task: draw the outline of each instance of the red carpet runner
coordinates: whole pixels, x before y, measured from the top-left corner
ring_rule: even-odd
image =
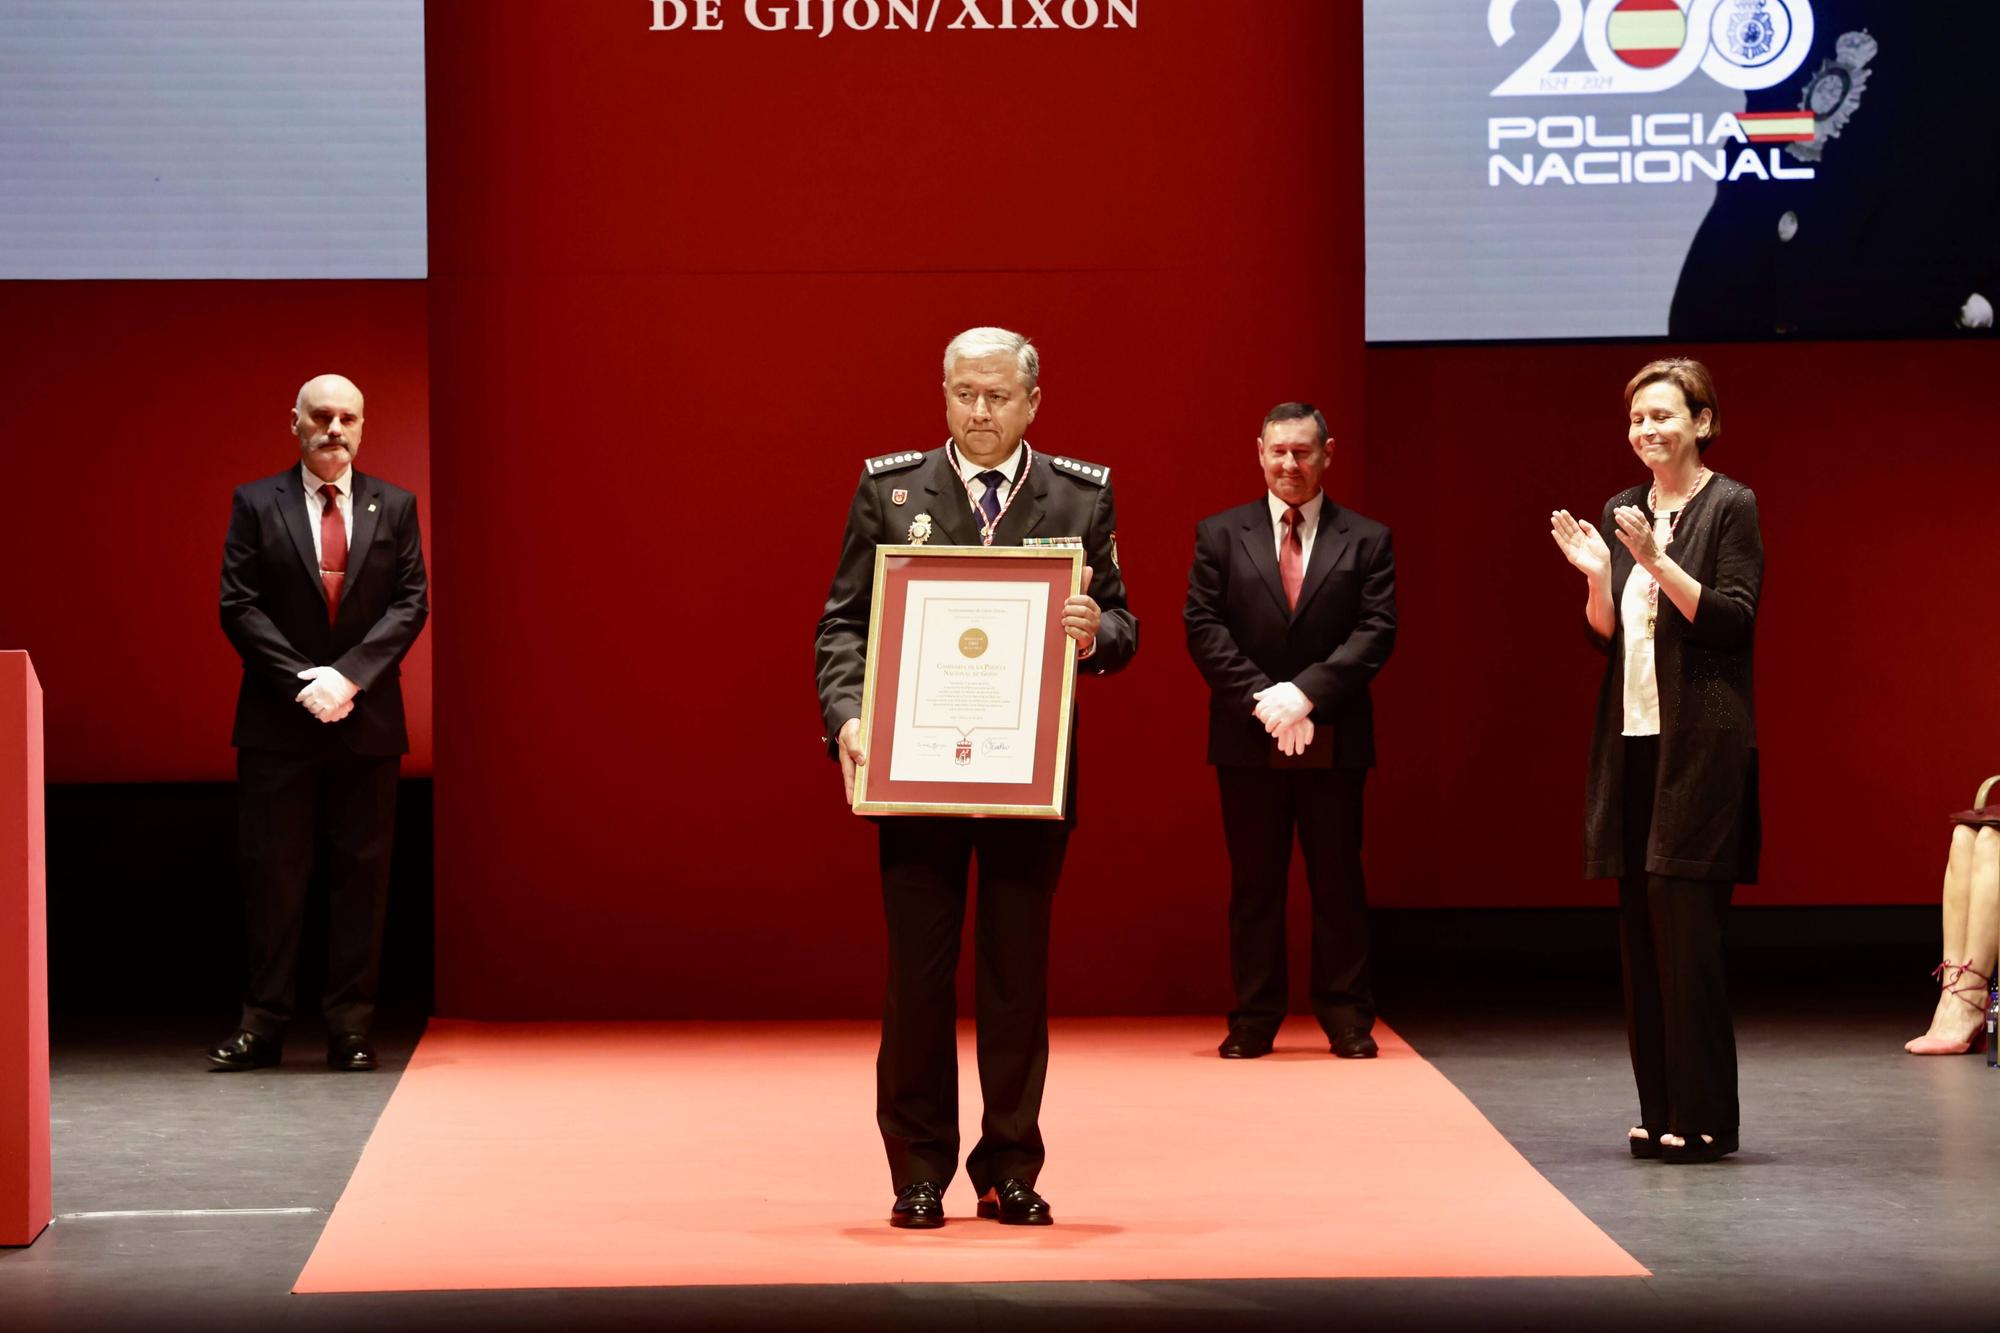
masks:
[[[1647,1272],[1546,1182],[1447,1080],[1392,1033],[1378,1027],[1382,1059],[1339,1062],[1308,1040],[1309,1020],[1293,1018],[1276,1055],[1250,1063],[1214,1059],[1214,1020],[1075,1020],[1057,1023],[1044,1121],[1051,1162],[1041,1181],[1059,1222],[1052,1228],[1007,1228],[972,1217],[974,1200],[961,1174],[947,1194],[948,1227],[915,1234],[884,1225],[892,1195],[872,1119],[874,1027],[869,1024],[491,1024],[433,1021],[295,1288],[299,1292],[730,1284],[1358,1277],[1645,1276]],[[979,1106],[967,1033],[961,1110],[971,1144]]]

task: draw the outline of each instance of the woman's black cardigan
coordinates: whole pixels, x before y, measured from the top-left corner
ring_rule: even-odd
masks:
[[[1609,658],[1593,737],[1585,816],[1585,877],[1611,879],[1638,872],[1749,885],[1757,880],[1761,838],[1753,685],[1754,633],[1764,562],[1756,499],[1749,487],[1716,473],[1683,510],[1667,554],[1702,585],[1695,619],[1686,619],[1663,591],[1659,598],[1655,645],[1661,728],[1653,820],[1643,868],[1624,865],[1623,623],[1617,607],[1635,561],[1615,535],[1614,509],[1624,505],[1646,506],[1648,487],[1634,487],[1608,500],[1599,526],[1610,547],[1613,632],[1608,640],[1589,635]]]

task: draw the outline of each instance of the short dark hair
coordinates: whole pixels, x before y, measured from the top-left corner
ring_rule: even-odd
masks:
[[[1698,417],[1704,409],[1710,412],[1709,430],[1697,439],[1698,454],[1706,451],[1720,436],[1720,417],[1713,380],[1708,368],[1698,360],[1685,357],[1669,357],[1650,362],[1635,374],[1625,387],[1624,398],[1628,411],[1637,392],[1648,384],[1663,381],[1672,383],[1682,392],[1691,418]]]
[[[1319,441],[1323,446],[1330,441],[1330,433],[1325,417],[1319,409],[1310,403],[1300,402],[1285,402],[1273,407],[1266,415],[1259,433],[1260,440],[1264,429],[1271,424],[1299,420],[1310,417],[1315,423],[1319,434]]]

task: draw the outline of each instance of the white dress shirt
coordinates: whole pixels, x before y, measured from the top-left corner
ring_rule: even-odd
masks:
[[[352,470],[351,465],[330,483],[324,482],[310,471],[302,462],[300,466],[307,497],[310,520],[308,524],[314,546],[316,564],[324,568],[324,554],[321,548],[321,528],[326,500],[323,487],[333,485],[339,488],[337,508],[342,520],[348,545],[351,551],[353,530],[352,489]]]
[[[1315,494],[1310,500],[1299,506],[1301,517],[1297,525],[1302,549],[1301,569],[1308,568],[1324,499],[1324,491]],[[1272,518],[1274,553],[1282,560],[1285,532],[1283,517],[1290,506],[1274,493],[1266,492]]]

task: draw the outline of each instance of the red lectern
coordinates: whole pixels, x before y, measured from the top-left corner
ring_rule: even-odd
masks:
[[[51,1221],[52,1207],[46,941],[42,690],[26,652],[0,650],[0,1245],[20,1246],[32,1243]]]

